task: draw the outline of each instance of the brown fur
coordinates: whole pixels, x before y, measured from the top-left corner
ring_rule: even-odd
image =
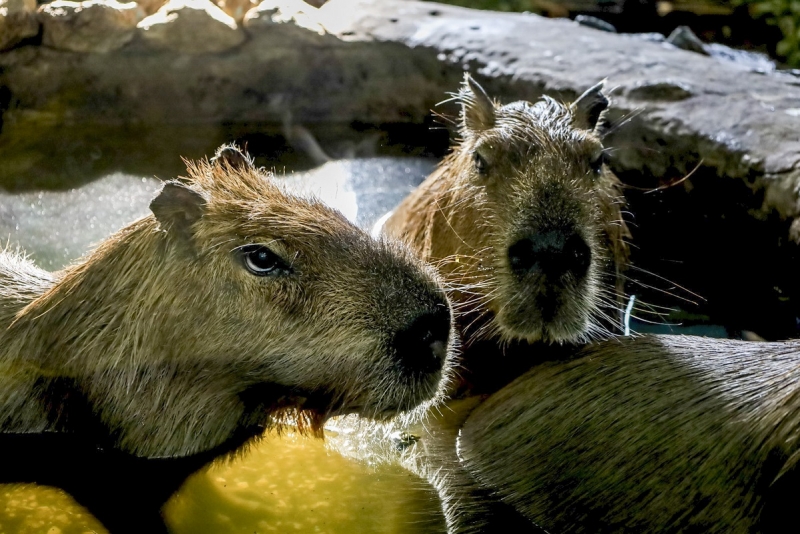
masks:
[[[567,534],[627,532],[670,533],[686,532],[725,533],[792,532],[800,488],[800,342],[759,343],[676,336],[647,336],[610,341],[585,348],[572,359],[539,365],[491,397],[471,414],[460,431],[459,451],[467,466],[505,501],[549,531]],[[471,507],[465,494],[460,494],[462,506]]]
[[[415,252],[438,268],[452,292],[467,345],[480,338],[552,342],[575,341],[606,335],[616,319],[611,317],[620,293],[627,251],[624,239],[628,234],[620,213],[623,203],[617,179],[607,166],[597,164],[602,153],[602,113],[608,103],[597,85],[569,106],[547,97],[533,104],[522,101],[501,105],[491,100],[468,75],[457,98],[462,104],[460,131],[462,138],[438,169],[400,205],[384,226],[386,233],[406,241]],[[508,249],[521,236],[539,234],[553,228],[566,228],[581,237],[591,250],[591,263],[584,281],[565,276],[558,282],[544,276],[530,276],[521,280],[510,270]],[[548,300],[556,303],[549,313],[539,303]],[[482,174],[476,159],[479,155],[486,170]]]
[[[438,367],[422,371],[403,361],[393,343],[416,318],[432,311],[449,317],[448,304],[434,274],[400,246],[373,240],[322,203],[288,194],[270,177],[249,166],[221,160],[188,164],[188,177],[168,184],[150,206],[154,213],[123,228],[74,265],[51,276],[15,253],[0,252],[0,429],[7,433],[82,432],[65,398],[79,396],[89,405],[93,428],[100,427],[117,449],[142,457],[186,456],[216,448],[242,429],[276,424],[285,412],[298,413],[316,432],[331,415],[353,412],[381,419],[436,398],[451,363],[441,347]],[[279,257],[292,274],[256,277],[244,268],[243,246],[264,245]],[[438,344],[453,345],[453,336],[446,329]],[[67,389],[70,395],[52,394]]]

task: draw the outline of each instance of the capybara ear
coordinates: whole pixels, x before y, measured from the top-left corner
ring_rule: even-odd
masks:
[[[485,130],[494,126],[495,122],[495,108],[491,99],[482,87],[467,73],[465,73],[464,81],[458,95],[458,98],[462,105],[462,119],[463,127],[469,130],[477,132]]]
[[[254,169],[254,162],[250,155],[233,144],[228,144],[220,147],[216,151],[215,156],[211,159],[211,163],[215,165],[222,165],[226,164],[232,168],[241,170]]]
[[[595,130],[603,113],[608,109],[609,101],[603,92],[605,82],[601,81],[586,91],[570,106],[573,116],[573,123],[576,128],[588,130]]]
[[[158,221],[161,227],[179,238],[190,242],[192,238],[192,226],[203,214],[206,202],[204,197],[200,193],[177,181],[167,181],[156,197],[150,202],[150,209]]]

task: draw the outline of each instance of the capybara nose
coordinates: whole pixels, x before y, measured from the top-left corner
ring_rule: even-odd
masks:
[[[558,229],[538,233],[521,239],[509,247],[508,255],[511,268],[519,277],[532,273],[538,273],[553,277],[557,277],[563,274],[571,273],[577,278],[581,278],[587,273],[591,260],[591,250],[584,240],[576,233]]]
[[[417,316],[405,327],[396,333],[393,342],[398,360],[408,371],[424,373],[432,373],[441,369],[446,358],[451,324],[450,311],[447,306],[437,306],[434,311],[427,311]]]

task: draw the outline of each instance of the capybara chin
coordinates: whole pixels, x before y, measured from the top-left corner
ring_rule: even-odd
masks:
[[[473,411],[460,431],[459,452],[464,462],[497,496],[552,533],[740,533],[793,532],[797,528],[796,513],[800,488],[800,342],[759,343],[676,336],[642,336],[589,345],[571,359],[540,364],[492,396]],[[457,492],[450,497],[467,505],[469,499]]]
[[[451,310],[435,274],[398,244],[374,240],[320,202],[286,193],[273,178],[254,168],[238,150],[226,146],[212,162],[189,163],[187,177],[167,183],[150,205],[152,213],[115,233],[77,263],[53,275],[40,270],[18,255],[0,252],[0,436],[64,435],[135,458],[183,458],[211,452],[211,456],[234,450],[288,415],[297,416],[298,424],[316,432],[330,415],[353,413],[381,419],[420,406],[438,396],[451,365]]]
[[[460,141],[432,175],[400,205],[383,227],[386,233],[404,240],[423,258],[436,265],[450,287],[467,343],[479,338],[553,342],[578,341],[607,334],[614,321],[619,276],[628,256],[623,238],[628,234],[619,211],[623,202],[616,178],[605,164],[605,151],[601,141],[608,101],[602,92],[602,83],[591,88],[568,106],[546,96],[534,103],[519,101],[504,105],[493,102],[475,81],[467,76],[457,98],[461,102]]]

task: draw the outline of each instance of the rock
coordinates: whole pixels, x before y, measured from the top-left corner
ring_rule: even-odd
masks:
[[[594,16],[581,14],[575,17],[574,21],[581,25],[599,30],[613,33],[617,32],[616,28],[611,24]]]
[[[301,0],[265,0],[256,7],[252,9],[245,15],[243,24],[247,29],[256,32],[275,25],[287,24],[313,31],[319,34],[324,34],[325,30],[319,20],[319,9]]]
[[[39,28],[39,24],[36,18],[36,10],[37,4],[36,0],[0,0],[0,51],[13,47],[21,41],[29,37],[37,35]]]
[[[679,26],[666,38],[666,42],[682,49],[710,56],[720,60],[727,61],[749,71],[763,73],[768,73],[776,71],[777,67],[774,61],[764,54],[756,52],[735,49],[722,44],[714,43],[705,44],[686,26]],[[640,34],[644,36],[653,34]]]
[[[668,80],[661,80],[657,81],[646,81],[635,83],[627,92],[626,96],[632,100],[659,101],[677,101],[689,98],[693,95],[691,87],[688,83],[682,81]]]
[[[641,39],[649,42],[660,43],[665,42],[666,38],[663,34],[655,32],[646,32],[644,33],[626,34],[626,37],[631,37],[637,39]]]
[[[766,73],[776,72],[777,68],[776,63],[766,55],[762,53],[736,49],[717,43],[705,44],[705,50],[714,58],[734,63],[742,68],[753,72]]]
[[[147,16],[151,15],[157,11],[166,3],[166,0],[135,0],[137,4],[139,9],[139,13],[138,20],[140,20]]]
[[[692,31],[688,26],[678,26],[667,38],[667,42],[679,48],[705,55],[710,55],[706,49],[704,44]]]
[[[121,3],[111,0],[92,0],[84,2],[76,2],[65,0],[59,0],[43,5],[39,8],[39,19],[43,27],[43,45],[57,49],[76,52],[105,53],[121,48],[133,38],[137,19],[137,6],[135,2]]]
[[[258,5],[258,0],[216,0],[215,2],[217,6],[221,8],[224,12],[230,16],[239,24],[241,23],[246,13],[251,9]]]
[[[139,22],[138,27],[144,40],[153,47],[172,50],[178,52],[192,54],[202,54],[222,52],[240,45],[245,39],[245,34],[241,31],[233,18],[209,0],[170,0],[155,13]]]

